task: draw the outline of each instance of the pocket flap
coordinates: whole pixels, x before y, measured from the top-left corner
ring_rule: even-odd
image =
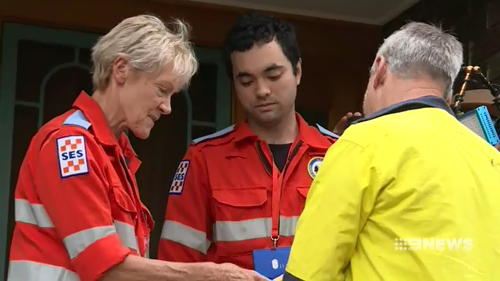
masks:
[[[267,200],[267,188],[253,188],[251,189],[229,189],[213,190],[213,197],[220,203],[228,205],[235,207],[249,207],[260,206],[264,204]]]
[[[113,187],[112,190],[113,195],[116,202],[118,206],[122,209],[127,212],[133,213],[137,213],[137,209],[134,203],[126,191],[121,188],[117,187]]]
[[[150,212],[145,205],[142,205],[142,210],[145,222],[146,222],[150,230],[153,230],[155,223],[152,216]]]
[[[302,195],[302,196],[307,197],[307,195],[310,189],[310,187],[297,187],[298,192]]]

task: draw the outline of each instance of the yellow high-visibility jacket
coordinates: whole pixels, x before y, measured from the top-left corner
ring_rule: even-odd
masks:
[[[304,210],[297,225],[296,234],[286,271],[298,280],[313,281],[347,280],[352,281],[426,281],[430,280],[447,281],[496,281],[500,280],[500,154],[497,150],[457,121],[445,107],[426,107],[387,114],[351,126],[329,150],[310,189]]]

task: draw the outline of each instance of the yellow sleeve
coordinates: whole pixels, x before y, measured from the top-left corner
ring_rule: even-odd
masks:
[[[344,271],[349,263],[355,249],[357,238],[367,219],[373,207],[377,194],[379,178],[370,156],[359,145],[340,139],[328,151],[308,194],[305,207],[297,225],[295,237],[286,271],[300,280],[345,280]]]

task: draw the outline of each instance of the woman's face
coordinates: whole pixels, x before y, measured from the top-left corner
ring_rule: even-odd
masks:
[[[179,91],[182,85],[180,79],[172,73],[172,67],[167,67],[159,73],[152,74],[146,73],[129,72],[126,79],[120,94],[120,99],[125,118],[126,126],[134,135],[140,139],[147,139],[156,121],[163,115],[167,115],[171,113],[171,96]]]

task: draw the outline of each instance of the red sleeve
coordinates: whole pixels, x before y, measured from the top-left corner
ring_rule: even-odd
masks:
[[[99,280],[106,271],[123,261],[130,252],[127,248],[122,245],[114,227],[111,213],[105,176],[103,172],[102,163],[106,163],[106,155],[103,155],[102,149],[87,132],[75,127],[65,127],[48,139],[42,147],[38,156],[37,167],[35,173],[35,183],[40,200],[53,224],[57,235],[62,239],[72,263],[73,267],[83,281],[90,281]]]
[[[185,157],[180,163],[171,185],[166,211],[165,219],[162,230],[161,239],[159,244],[158,259],[162,260],[180,262],[195,262],[208,261],[207,252],[211,242],[213,221],[209,196],[210,195],[208,178],[206,174],[206,164],[202,155],[193,145],[188,150]]]

